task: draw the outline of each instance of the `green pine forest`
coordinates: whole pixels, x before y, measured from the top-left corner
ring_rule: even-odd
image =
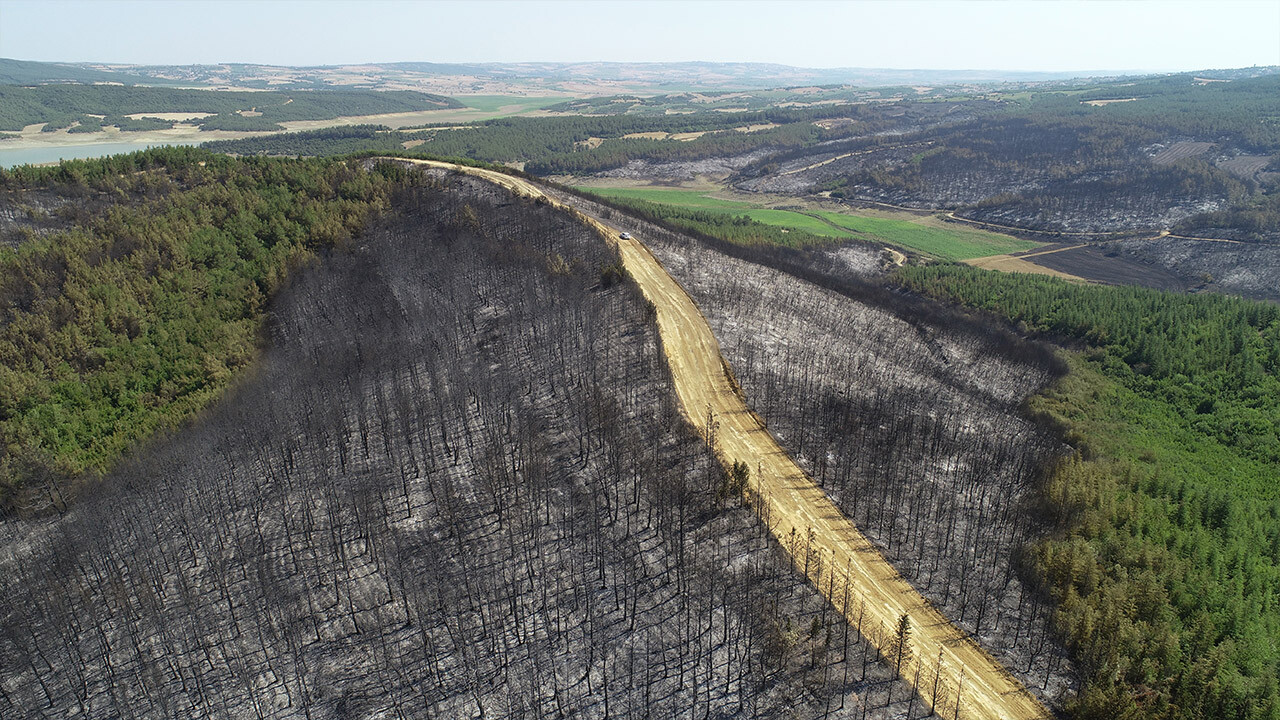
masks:
[[[1071,374],[1032,401],[1030,411],[1059,428],[1077,452],[1054,471],[1045,489],[1046,511],[1055,530],[1029,552],[1034,571],[1058,605],[1057,622],[1087,680],[1072,716],[1084,718],[1280,718],[1280,447],[1280,306],[1212,294],[1180,295],[1140,288],[1079,285],[1044,276],[988,272],[958,265],[901,268],[897,277],[904,286],[933,297],[993,312],[1029,332],[1087,347],[1070,355]]]
[[[158,431],[179,426],[220,395],[255,358],[267,301],[292,270],[351,239],[387,202],[395,185],[411,181],[390,169],[369,173],[347,160],[234,159],[190,148],[173,147],[91,161],[70,161],[54,167],[0,170],[0,190],[53,187],[70,197],[107,195],[120,201],[85,224],[0,249],[0,509],[13,510],[27,504],[62,507],[80,484],[110,469],[129,449]]]

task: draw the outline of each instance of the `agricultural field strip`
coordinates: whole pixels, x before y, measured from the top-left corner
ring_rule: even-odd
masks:
[[[972,720],[1014,720],[1052,716],[1009,672],[941,614],[907,582],[786,453],[731,386],[717,340],[693,300],[638,239],[620,240],[618,228],[548,196],[538,184],[498,172],[425,160],[394,159],[426,166],[472,173],[527,196],[542,197],[584,219],[617,245],[626,269],[655,307],[664,349],[685,415],[703,434],[708,432],[708,417],[714,424],[714,436],[725,461],[744,461],[755,470],[752,489],[769,507],[770,529],[788,551],[796,553],[786,540],[794,533],[802,537],[812,529],[815,547],[827,568],[840,569],[856,601],[844,606],[833,590],[828,598],[853,623],[865,607],[864,627],[891,630],[905,613],[910,619],[913,630],[911,642],[913,656],[931,664],[943,658],[943,686],[951,693],[959,686],[960,704],[954,715]],[[919,692],[930,704],[932,673],[920,673]],[[868,631],[885,652],[885,638]],[[954,703],[954,694],[947,694],[944,706]]]
[[[929,224],[933,219],[917,221],[850,214],[828,210],[799,210],[765,207],[750,202],[713,197],[700,190],[596,187],[579,188],[611,198],[632,199],[701,211],[745,216],[757,222],[826,237],[851,238],[882,242],[948,260],[959,260],[1024,251],[1042,246],[1042,242],[1027,240],[979,229],[940,227]]]
[[[932,218],[921,218],[917,221],[908,221],[872,216],[862,216],[819,210],[815,215],[838,227],[856,232],[864,237],[869,236],[890,244],[911,249],[947,260],[955,261],[1007,253],[1027,251],[1042,246],[1042,243],[986,231],[934,226],[929,223],[942,223]]]
[[[837,223],[827,216],[834,213],[819,211],[807,212],[800,213],[819,220],[832,228],[841,231],[848,231],[853,230]],[[859,232],[855,230],[854,233]]]
[[[581,189],[607,197],[626,200],[638,200],[685,209],[736,216],[744,216],[758,223],[779,227],[789,230],[797,230],[824,237],[851,239],[858,236],[857,232],[837,225],[808,212],[762,206],[748,202],[713,197],[699,190],[591,187],[582,187]]]
[[[997,271],[1046,275],[1083,283],[1089,283],[1089,279],[1043,266],[1029,260],[1024,260],[1023,256],[1009,255],[997,255],[993,256],[967,259],[964,263],[978,268]]]

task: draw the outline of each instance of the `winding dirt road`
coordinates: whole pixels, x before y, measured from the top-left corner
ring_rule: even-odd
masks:
[[[901,675],[944,717],[977,720],[1016,720],[1051,718],[1050,713],[999,663],[945,618],[907,583],[787,454],[735,390],[712,330],[690,297],[638,239],[619,239],[620,228],[549,196],[536,183],[497,172],[430,161],[409,161],[417,164],[469,172],[531,197],[544,197],[594,226],[617,246],[627,270],[656,308],[658,325],[679,398],[688,419],[705,435],[711,419],[716,445],[726,462],[743,461],[751,467],[753,504],[779,541],[796,559],[798,567],[810,567],[809,578],[856,627],[860,617],[864,635],[886,653],[901,615],[910,618],[912,661],[901,668]]]

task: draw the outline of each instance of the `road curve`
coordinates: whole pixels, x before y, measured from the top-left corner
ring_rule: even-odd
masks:
[[[753,504],[781,544],[803,568],[805,556],[820,559],[826,574],[810,571],[810,580],[855,626],[861,613],[864,635],[885,652],[902,615],[910,618],[913,662],[902,667],[901,676],[909,683],[916,682],[921,696],[943,716],[981,720],[1027,720],[1053,717],[1005,668],[935,609],[905,580],[787,454],[735,390],[712,330],[692,300],[638,238],[620,239],[618,227],[548,196],[537,183],[490,170],[430,161],[387,158],[395,161],[463,171],[492,181],[523,195],[546,198],[597,228],[618,248],[626,269],[656,309],[657,322],[678,395],[687,418],[705,435],[710,417],[716,445],[725,462],[744,461],[751,467]],[[813,536],[806,549],[805,537]]]

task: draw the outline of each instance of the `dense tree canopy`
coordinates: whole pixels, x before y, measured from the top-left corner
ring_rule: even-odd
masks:
[[[50,489],[56,505],[60,485],[84,472],[103,472],[136,441],[190,417],[228,385],[234,372],[253,359],[266,300],[294,267],[359,233],[372,212],[385,207],[393,181],[384,173],[365,173],[353,162],[230,158],[188,148],[166,148],[100,160],[67,162],[57,167],[0,171],[0,188],[52,188],[72,196],[105,194],[128,200],[69,230],[29,240],[15,249],[0,249],[0,491],[6,504],[16,501],[15,493],[28,483]]]
[[[1064,429],[1080,455],[1059,467],[1045,497],[1058,530],[1030,553],[1047,589],[1059,603],[1058,622],[1085,671],[1086,683],[1075,711],[1078,717],[1275,718],[1280,715],[1280,651],[1273,640],[1280,636],[1280,374],[1280,307],[1216,295],[1176,295],[1148,289],[1086,286],[1040,276],[1004,274],[954,266],[902,269],[900,279],[915,290],[996,312],[1030,329],[1086,343],[1091,349],[1073,361],[1073,374],[1032,404],[1035,411]]]

